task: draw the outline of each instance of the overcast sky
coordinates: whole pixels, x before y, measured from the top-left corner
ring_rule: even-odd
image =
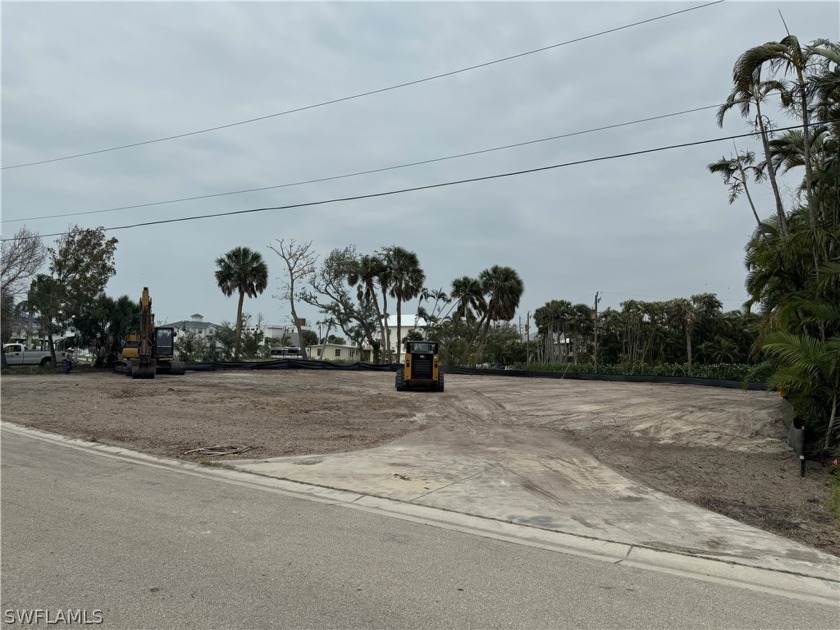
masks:
[[[750,130],[734,111],[719,130],[714,109],[426,165],[259,192],[91,214],[78,213],[338,176],[541,139],[721,103],[730,91],[732,65],[743,50],[785,36],[780,9],[791,32],[807,43],[818,37],[840,40],[840,2],[736,2],[730,1],[417,85],[180,139],[22,168],[11,166],[176,135],[304,107],[492,61],[695,6],[704,2],[378,3],[192,2],[2,3],[2,237],[24,226],[45,235],[64,231],[71,225],[106,227],[367,194],[516,171],[737,134]],[[450,289],[452,280],[498,264],[515,268],[525,283],[520,317],[553,299],[592,303],[596,290],[603,293],[600,309],[631,299],[667,299],[714,291],[731,310],[745,301],[743,253],[755,222],[745,200],[728,206],[725,186],[705,166],[734,150],[730,141],[379,198],[117,230],[116,275],[107,286],[108,295],[139,298],[143,286],[150,287],[158,322],[181,320],[197,312],[213,323],[235,320],[236,298],[225,298],[214,282],[215,258],[240,245],[262,252],[270,272],[269,289],[258,299],[246,301],[244,310],[273,324],[289,323],[289,305],[274,298],[282,282],[282,261],[266,246],[280,238],[310,241],[321,256],[352,243],[363,254],[393,243],[417,252],[430,288]],[[770,191],[755,194],[764,216],[772,214]],[[302,306],[300,315],[319,320],[318,312]],[[738,148],[755,148],[753,141],[742,139]]]

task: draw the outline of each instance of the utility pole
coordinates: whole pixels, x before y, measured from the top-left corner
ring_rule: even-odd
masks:
[[[594,368],[596,375],[598,372],[598,304],[600,300],[599,293],[600,292],[596,292],[594,300]]]
[[[528,311],[526,315],[526,323],[525,327],[526,339],[526,364],[530,366],[530,337],[529,333],[530,325],[530,311]]]
[[[326,331],[325,335],[322,340],[321,346],[320,355],[319,359],[323,361],[326,360],[325,353],[326,346],[330,331],[334,322],[331,317],[325,322],[326,326]],[[319,326],[319,332],[320,330],[320,324]]]

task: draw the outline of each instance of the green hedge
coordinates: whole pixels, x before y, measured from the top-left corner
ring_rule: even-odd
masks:
[[[772,366],[766,363],[756,365],[746,364],[724,364],[694,365],[691,376],[698,378],[725,380],[741,382],[767,382],[773,371]],[[617,364],[599,365],[597,373],[611,375],[677,376],[681,377],[688,376],[688,364],[639,364],[631,366]],[[593,364],[562,364],[532,363],[528,365],[516,365],[513,369],[544,372],[564,372],[590,374],[596,373]]]

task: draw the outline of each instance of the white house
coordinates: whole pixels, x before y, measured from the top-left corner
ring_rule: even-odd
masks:
[[[267,324],[264,328],[264,333],[266,340],[266,345],[282,345],[280,342],[286,337],[288,337],[286,345],[301,347],[305,345],[302,340],[298,338],[298,334],[297,327],[292,323],[288,324]],[[307,326],[306,320],[301,319],[301,331],[313,331],[311,327]],[[268,342],[269,338],[275,340],[274,342]]]
[[[401,319],[401,328],[399,332],[401,338],[405,338],[411,330],[425,337],[426,329],[428,328],[428,324],[425,319],[415,314],[407,314],[403,313]],[[398,347],[402,350],[401,345],[397,336],[397,316],[395,315],[389,315],[387,320],[389,339],[389,344],[392,354],[392,358],[395,362]],[[377,337],[381,342],[381,332],[377,330]],[[384,343],[381,348],[384,354]]]
[[[210,322],[205,322],[202,315],[198,314],[193,314],[189,320],[184,320],[173,322],[167,325],[174,327],[180,334],[193,333],[200,337],[206,337],[211,335],[219,326]]]

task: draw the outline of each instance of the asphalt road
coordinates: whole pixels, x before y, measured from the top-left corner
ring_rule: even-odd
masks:
[[[107,628],[422,628],[837,628],[838,608],[554,552],[240,486],[221,479],[198,477],[2,432],[2,604],[4,623],[18,611],[39,609],[54,619],[58,610],[86,610],[89,620],[99,611]]]

